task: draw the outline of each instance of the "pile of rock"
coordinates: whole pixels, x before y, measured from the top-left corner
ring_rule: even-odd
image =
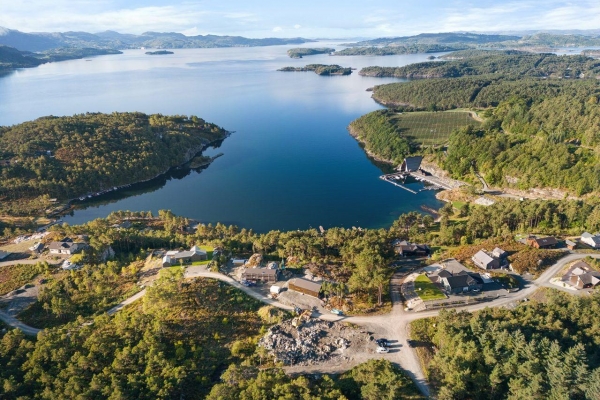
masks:
[[[255,253],[248,260],[245,265],[248,268],[255,268],[260,266],[263,258],[261,254]]]
[[[264,347],[278,361],[282,362],[286,365],[311,365],[320,363],[343,355],[353,342],[370,341],[369,335],[365,332],[348,327],[341,323],[312,319],[297,328],[293,327],[290,321],[286,321],[271,328],[259,342],[259,346]]]

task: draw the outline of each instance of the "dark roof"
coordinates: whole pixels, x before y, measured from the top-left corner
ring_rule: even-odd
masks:
[[[600,276],[600,274],[596,272],[589,272],[579,276],[579,277],[585,285],[586,284],[594,284],[598,283]]]
[[[401,169],[404,171],[417,171],[420,167],[423,157],[419,156],[414,156],[412,157],[406,157],[402,164]]]
[[[448,284],[451,289],[468,287],[469,286],[477,284],[477,281],[469,275],[467,274],[460,274],[446,278]]]
[[[540,247],[556,245],[558,243],[556,238],[554,237],[547,237],[543,238],[535,238],[533,239]]]
[[[438,272],[437,275],[442,278],[447,277],[453,276],[451,275],[453,274],[446,270],[442,270]]]
[[[80,243],[73,243],[71,239],[67,240],[69,241],[51,242],[48,248],[52,250],[69,249],[73,247],[77,247]]]
[[[320,293],[321,286],[321,282],[315,282],[300,278],[294,278],[289,281],[289,284],[292,284],[300,288],[301,288],[318,293],[319,291]]]
[[[398,243],[396,243],[395,246],[396,251],[407,252],[415,252],[420,250],[425,252],[429,252],[429,247],[425,244],[421,244],[411,243],[404,241]]]

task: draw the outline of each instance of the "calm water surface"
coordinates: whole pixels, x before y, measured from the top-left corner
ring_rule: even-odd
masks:
[[[33,69],[20,70],[0,79],[0,125],[10,125],[48,115],[69,115],[88,112],[138,111],[149,113],[196,115],[234,132],[218,149],[208,149],[205,154],[225,154],[202,171],[174,171],[166,177],[88,203],[64,219],[73,225],[106,216],[113,210],[149,210],[170,209],[175,213],[205,222],[235,224],[258,231],[304,229],[311,227],[356,226],[373,228],[389,226],[400,213],[420,209],[421,205],[439,206],[432,190],[415,195],[377,179],[382,171],[369,160],[356,141],[348,134],[346,127],[354,119],[379,107],[365,90],[374,85],[397,80],[360,77],[356,71],[350,76],[322,77],[310,72],[277,72],[276,69],[289,65],[300,66],[311,63],[334,63],[359,69],[370,65],[397,66],[425,60],[427,55],[372,57],[334,57],[323,55],[294,60],[286,56],[289,45],[259,48],[205,49],[174,50],[175,54],[166,56],[148,56],[141,50],[128,50],[122,55],[106,56],[49,64]]]

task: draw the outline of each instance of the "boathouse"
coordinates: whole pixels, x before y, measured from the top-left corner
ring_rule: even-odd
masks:
[[[423,157],[419,156],[414,156],[412,157],[406,157],[400,167],[398,171],[408,173],[411,172],[415,172],[419,170]]]

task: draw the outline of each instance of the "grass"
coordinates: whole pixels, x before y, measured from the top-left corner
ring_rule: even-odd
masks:
[[[26,264],[17,264],[13,265],[0,267],[0,295],[3,295],[24,285],[32,281],[39,273],[39,269],[36,265]]]
[[[214,249],[212,246],[200,245],[198,247],[203,250],[207,252],[207,260],[212,260]],[[195,265],[203,265],[201,264],[192,264]]]
[[[197,261],[192,262],[191,266],[207,265],[211,262],[210,258],[209,260]]]
[[[444,145],[448,140],[449,136],[455,129],[472,125],[476,127],[481,123],[472,118],[469,112],[453,111],[455,112],[414,112],[398,114],[391,119],[401,131],[404,135],[423,146]]]
[[[447,298],[446,297],[443,292],[436,286],[435,286],[427,276],[423,274],[418,276],[415,281],[414,285],[415,287],[415,291],[423,301],[438,300]]]
[[[467,203],[463,201],[453,201],[452,203],[454,208],[460,211],[465,205]]]

